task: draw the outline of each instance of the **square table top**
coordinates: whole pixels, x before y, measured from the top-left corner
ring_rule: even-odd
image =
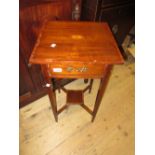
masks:
[[[119,64],[124,62],[123,58],[120,52],[116,42],[110,29],[107,23],[103,22],[86,22],[58,21],[49,21],[44,25],[38,38],[34,48],[30,57],[30,63],[37,64],[50,64],[55,62],[59,63],[60,62],[82,62],[86,63],[87,62],[106,64]]]

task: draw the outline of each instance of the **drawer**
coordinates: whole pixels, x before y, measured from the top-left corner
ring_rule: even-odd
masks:
[[[105,70],[107,65],[101,64],[97,64],[93,63],[89,64],[79,63],[66,63],[62,64],[51,64],[47,65],[47,68],[49,76],[55,78],[99,78],[103,77],[104,73]]]

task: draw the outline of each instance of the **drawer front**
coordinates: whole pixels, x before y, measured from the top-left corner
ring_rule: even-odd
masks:
[[[103,77],[105,69],[106,69],[106,65],[102,64],[103,65],[95,64],[76,64],[67,63],[63,64],[51,64],[47,66],[48,70],[48,73],[50,77],[61,78],[99,78]]]

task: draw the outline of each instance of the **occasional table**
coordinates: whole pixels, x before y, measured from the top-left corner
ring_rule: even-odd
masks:
[[[32,64],[37,64],[41,65],[42,70],[45,80],[45,89],[47,89],[51,105],[56,123],[58,120],[58,115],[70,105],[73,104],[78,104],[85,109],[88,113],[92,115],[92,123],[95,118],[101,102],[110,74],[111,69],[114,64],[122,64],[124,61],[116,42],[110,29],[107,23],[87,22],[54,21],[50,21],[45,23],[36,42],[29,61]],[[52,78],[72,78],[79,79],[77,78],[91,79],[90,84],[83,90],[68,90],[62,86],[62,90],[67,94],[66,104],[61,108],[57,110],[56,96],[51,79]],[[89,90],[91,92],[92,83],[94,78],[100,78],[101,80],[93,110],[92,110],[84,104],[83,96],[85,91]]]

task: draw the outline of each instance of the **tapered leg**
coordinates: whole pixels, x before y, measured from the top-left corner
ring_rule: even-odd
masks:
[[[50,88],[47,88],[48,94],[50,101],[52,109],[54,116],[56,122],[58,122],[58,117],[57,110],[56,97],[55,92],[51,89],[53,88],[48,87]]]
[[[41,66],[44,77],[46,83],[45,86],[47,90],[51,105],[54,116],[56,122],[58,122],[58,115],[57,110],[56,97],[55,93],[53,89],[53,83],[51,82],[51,78],[49,76],[47,72],[46,66],[43,65]]]
[[[57,80],[58,90],[59,93],[61,93],[61,84],[60,80]]]
[[[95,118],[101,102],[103,96],[108,82],[108,80],[110,76],[111,66],[107,66],[104,76],[101,80],[99,88],[96,99],[92,115],[92,122],[93,122]]]
[[[91,78],[90,83],[89,93],[91,93],[93,82],[93,78],[92,80]]]

